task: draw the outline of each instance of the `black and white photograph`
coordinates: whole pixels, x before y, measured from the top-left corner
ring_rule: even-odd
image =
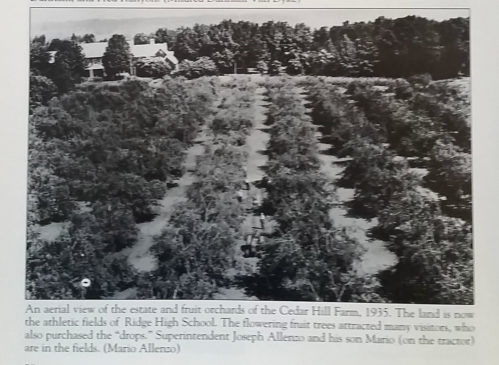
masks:
[[[471,100],[469,10],[463,9],[209,9],[57,8],[31,8],[29,46],[29,127],[25,299],[153,299],[445,304],[474,304],[474,267],[472,217]]]

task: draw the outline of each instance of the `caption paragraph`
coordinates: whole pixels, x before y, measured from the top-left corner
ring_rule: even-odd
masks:
[[[68,303],[61,305],[42,305],[28,304],[25,309],[25,352],[67,353],[71,352],[124,353],[161,353],[176,354],[194,349],[195,342],[204,341],[219,343],[258,343],[281,342],[294,343],[301,342],[345,345],[352,344],[363,344],[380,346],[475,346],[473,312],[451,310],[445,307],[430,308],[426,306],[418,308],[395,307],[362,307],[353,309],[337,305],[261,304],[237,305],[224,304],[214,305],[207,304],[197,305],[179,303],[150,305],[117,304],[85,305]]]

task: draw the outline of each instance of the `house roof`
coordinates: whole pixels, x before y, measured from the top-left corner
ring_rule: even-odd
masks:
[[[105,42],[96,42],[94,43],[81,43],[80,45],[82,48],[82,53],[84,54],[85,58],[101,58],[103,55],[109,43]]]
[[[169,59],[173,64],[178,64],[178,59],[174,56],[173,52],[169,51],[166,43],[150,43],[148,44],[134,45],[130,45],[130,51],[134,57],[140,58],[147,57],[153,57],[160,53],[165,55],[163,56]],[[80,44],[82,48],[82,52],[86,58],[102,58],[105,51],[108,45],[108,42],[97,42],[93,43],[84,43]]]
[[[152,44],[131,45],[130,48],[131,53],[136,57],[140,58],[141,57],[151,57],[155,56],[158,52],[162,52],[166,55],[168,53],[168,49],[166,43],[159,43],[157,44],[155,43],[153,44]]]

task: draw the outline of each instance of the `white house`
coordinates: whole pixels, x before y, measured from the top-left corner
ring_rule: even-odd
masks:
[[[144,44],[136,45],[130,42],[130,51],[133,57],[132,61],[142,58],[155,57],[161,57],[170,64],[173,69],[177,69],[179,61],[175,56],[173,52],[168,50],[167,43],[156,43],[152,38],[148,44]],[[93,43],[81,43],[82,52],[87,62],[86,69],[90,78],[101,76],[105,76],[104,67],[102,63],[102,58],[108,45],[108,42],[95,42]],[[135,71],[131,63],[130,68],[130,73],[135,75]]]

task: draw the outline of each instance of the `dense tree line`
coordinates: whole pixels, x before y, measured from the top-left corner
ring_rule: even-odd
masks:
[[[123,249],[132,245],[137,239],[136,223],[152,219],[157,201],[165,195],[167,183],[181,175],[184,150],[191,144],[205,116],[210,114],[213,101],[213,91],[210,84],[187,85],[184,80],[166,80],[156,88],[151,88],[148,83],[137,81],[123,82],[117,85],[101,84],[87,85],[58,98],[51,99],[47,106],[40,106],[33,110],[30,120],[28,226],[27,288],[30,298],[98,298],[107,297],[134,284],[136,275],[126,262],[126,255],[120,254]],[[55,239],[46,239],[39,233],[57,224],[61,227]],[[83,292],[78,282],[85,277],[92,279],[92,286]]]
[[[160,28],[155,33],[147,35],[143,33],[136,34],[133,40],[135,44],[146,44],[152,36],[158,42],[166,42],[181,62],[178,74],[188,78],[236,72],[245,73],[250,68],[255,68],[258,72],[276,75],[285,72],[291,75],[363,76],[406,77],[427,72],[435,79],[450,78],[469,74],[469,18],[456,18],[439,22],[416,16],[408,16],[400,19],[389,19],[382,17],[370,22],[351,23],[345,22],[342,26],[324,27],[314,30],[304,24],[291,25],[285,22],[267,22],[260,24],[244,21],[235,22],[226,20],[214,25],[199,25],[174,29]],[[44,36],[32,38],[30,54],[31,70],[33,75],[47,77],[57,86],[60,92],[66,92],[79,83],[84,75],[85,64],[79,43],[95,42],[95,38],[91,33],[80,36],[73,34],[70,39],[55,39],[47,44]],[[129,44],[122,35],[112,35],[104,60],[107,74],[111,77],[121,72],[130,72]],[[136,64],[138,75],[148,77],[161,77],[171,71],[167,66],[156,59]],[[49,63],[50,53],[56,51],[53,62]]]
[[[210,58],[221,73],[232,73],[235,67],[245,73],[245,68],[257,68],[263,70],[283,68],[288,74],[301,74],[324,75],[405,77],[421,73],[429,73],[435,78],[448,78],[460,75],[469,75],[469,18],[456,18],[439,22],[416,16],[408,16],[400,19],[390,19],[381,17],[372,22],[346,23],[340,26],[326,27],[313,30],[304,24],[291,25],[285,22],[275,22],[271,21],[260,24],[244,21],[234,22],[227,19],[216,25],[198,25],[176,29],[161,28],[151,35],[159,42],[167,42],[180,60],[194,61],[203,57]],[[136,35],[136,41],[143,42],[144,35]]]
[[[461,148],[459,139],[446,121],[445,112],[429,115],[417,107],[421,101],[416,93],[411,97],[404,93],[405,97],[398,101],[394,99],[401,81],[393,81],[393,87],[383,91],[354,80],[348,89],[349,93],[344,94],[345,89],[323,80],[308,80],[314,121],[330,134],[326,137],[337,154],[350,157],[346,165],[340,183],[355,190],[350,212],[358,217],[377,218],[378,223],[372,233],[387,242],[399,260],[394,268],[381,274],[384,295],[392,301],[424,303],[457,303],[468,304],[473,302],[473,261],[470,216],[462,212],[470,211],[471,168],[469,156]],[[415,162],[428,170],[428,174],[423,176],[410,167]],[[460,199],[459,209],[449,210],[449,206],[456,206],[455,199]],[[464,123],[459,123],[460,128],[466,128]],[[410,88],[419,88],[416,83]],[[436,192],[443,194],[444,200]]]

